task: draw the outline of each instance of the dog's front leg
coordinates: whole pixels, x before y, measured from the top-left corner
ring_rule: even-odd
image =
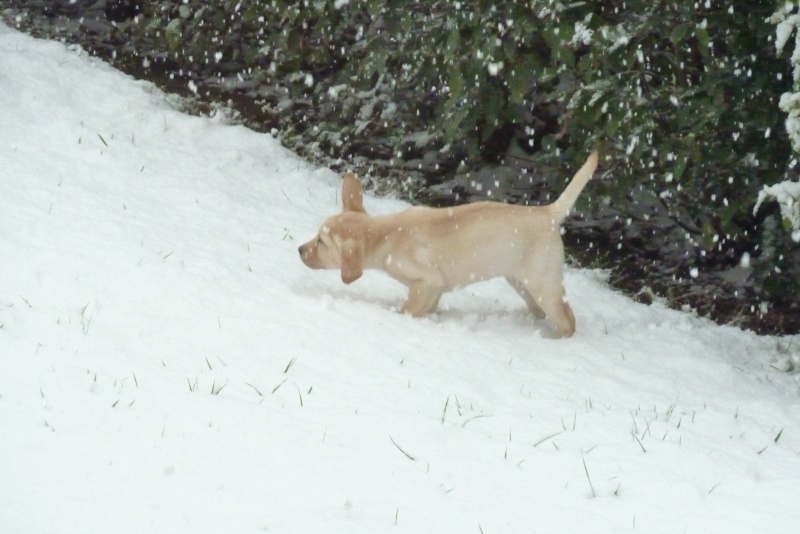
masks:
[[[408,297],[401,309],[400,312],[404,314],[409,314],[413,317],[419,317],[427,314],[435,310],[438,305],[439,300],[443,292],[441,288],[431,286],[422,282],[414,282],[409,287],[409,292]]]

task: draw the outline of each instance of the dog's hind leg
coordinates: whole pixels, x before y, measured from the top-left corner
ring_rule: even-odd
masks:
[[[525,302],[532,315],[537,319],[545,319],[545,313],[533,297],[528,291],[523,283],[516,278],[508,276],[506,278],[507,282],[511,285]]]
[[[575,317],[569,305],[565,300],[565,293],[560,279],[550,279],[544,277],[531,280],[527,279],[522,282],[523,286],[537,305],[543,311],[558,337],[571,337],[575,331]]]

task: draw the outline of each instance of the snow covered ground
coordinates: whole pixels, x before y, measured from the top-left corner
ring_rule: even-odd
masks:
[[[183,116],[161,92],[59,43],[35,40],[0,24],[0,531],[7,533],[275,532],[294,533],[762,532],[788,533],[800,529],[800,380],[784,370],[800,360],[800,339],[761,337],[664,308],[637,304],[607,288],[601,272],[567,269],[567,289],[578,320],[578,334],[568,340],[548,340],[545,323],[533,323],[519,298],[501,282],[483,283],[444,297],[442,312],[418,321],[396,313],[405,289],[380,273],[370,272],[352,286],[342,286],[337,273],[307,270],[298,259],[297,245],[313,235],[322,219],[338,209],[339,176],[302,161],[271,138],[218,120]],[[381,214],[404,208],[402,202],[369,197],[367,210]]]

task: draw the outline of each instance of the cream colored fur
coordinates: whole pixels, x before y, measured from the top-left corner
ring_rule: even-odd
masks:
[[[550,205],[535,207],[510,205],[494,202],[479,202],[451,208],[412,208],[399,213],[381,216],[369,216],[363,208],[363,190],[352,172],[345,175],[342,188],[343,212],[326,220],[315,238],[299,247],[300,258],[309,267],[316,269],[340,269],[343,282],[349,284],[361,277],[365,269],[380,269],[410,288],[408,297],[400,311],[416,317],[434,311],[442,294],[454,288],[497,277],[504,277],[524,300],[535,318],[541,319],[546,317],[559,337],[571,336],[575,331],[574,315],[565,298],[562,280],[564,253],[559,226],[596,169],[599,154],[593,152],[558,199]]]

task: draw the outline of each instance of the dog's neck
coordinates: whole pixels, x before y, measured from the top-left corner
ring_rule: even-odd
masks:
[[[387,237],[388,233],[386,221],[383,220],[387,217],[365,215],[362,222],[364,231],[365,242],[364,257],[364,268],[371,269],[381,268],[385,263],[388,256]]]
[[[377,216],[370,216],[365,214],[361,217],[359,222],[362,226],[364,238],[364,256],[363,260],[365,269],[378,269],[385,270],[387,265],[390,261],[390,244],[392,234],[410,230],[410,228],[404,228],[403,212],[393,214]]]

